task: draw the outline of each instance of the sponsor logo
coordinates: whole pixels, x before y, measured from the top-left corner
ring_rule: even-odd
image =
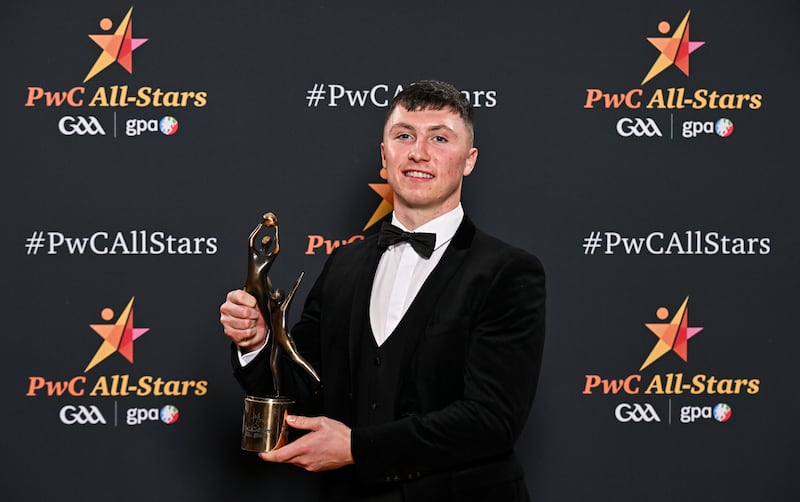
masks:
[[[725,118],[721,118],[716,121],[684,121],[681,128],[682,137],[687,138],[695,138],[700,135],[715,134],[722,138],[726,138],[732,135],[734,128],[733,122],[729,119]]]
[[[620,403],[615,409],[614,414],[617,420],[622,423],[633,422],[637,423],[642,422],[662,422],[654,407],[648,403],[644,404],[634,403]]]
[[[61,422],[67,425],[99,425],[97,424],[107,425],[106,419],[97,407],[93,405],[89,406],[79,405],[66,405],[60,409],[59,416]]]
[[[179,379],[167,379],[150,375],[146,375],[136,378],[128,374],[101,375],[91,382],[86,375],[80,375],[64,380],[47,379],[41,376],[29,376],[26,397],[51,397],[70,396],[75,397],[90,396],[94,397],[161,396],[183,397],[188,396],[203,396],[207,394],[208,384],[207,380]]]
[[[160,421],[167,425],[171,425],[177,422],[179,415],[178,408],[172,405],[164,405],[161,409],[155,408],[129,408],[126,412],[126,424],[130,426],[135,426],[140,425],[146,422]]]
[[[663,20],[657,24],[659,36],[644,36],[647,42],[659,52],[656,58],[643,72],[644,76],[641,82],[635,87],[610,90],[596,85],[586,86],[582,108],[597,110],[641,110],[670,112],[668,120],[662,120],[663,125],[669,123],[669,130],[662,129],[653,118],[617,118],[616,133],[622,137],[677,138],[693,139],[702,134],[716,134],[724,139],[732,135],[734,123],[728,118],[721,118],[715,121],[703,120],[675,120],[675,114],[685,110],[760,110],[765,96],[761,92],[718,89],[704,85],[694,88],[677,86],[646,88],[654,83],[678,78],[687,82],[690,76],[690,60],[695,65],[695,59],[701,63],[714,54],[704,41],[694,39],[690,36],[692,25],[692,11],[686,11],[673,30],[671,21]],[[715,45],[714,50],[723,50],[725,46]]]
[[[133,74],[133,52],[149,40],[145,38],[134,38],[132,33],[133,29],[132,22],[133,7],[131,7],[117,27],[113,34],[107,34],[113,28],[113,21],[107,17],[100,20],[99,25],[104,33],[100,34],[90,34],[89,38],[100,47],[102,51],[82,82],[85,83],[115,62],[125,69],[129,74]]]
[[[728,404],[724,403],[719,403],[713,407],[713,415],[715,419],[719,422],[727,422],[730,418],[732,414],[732,409]]]
[[[140,136],[141,134],[159,132],[165,135],[170,136],[174,135],[178,130],[179,125],[177,119],[171,116],[165,116],[159,120],[155,119],[129,119],[125,121],[125,132],[128,137],[136,136]]]
[[[698,89],[687,95],[687,89],[670,87],[666,89],[656,89],[646,97],[644,90],[637,88],[622,92],[607,92],[597,88],[587,88],[583,108],[590,109],[630,109],[637,110],[643,108],[654,110],[681,110],[685,109],[700,110],[709,109],[738,110],[747,109],[756,110],[761,108],[763,98],[762,94],[722,92],[704,88]]]
[[[655,121],[651,118],[622,118],[617,123],[616,128],[619,135],[625,137],[635,136],[636,137],[641,137],[645,136],[650,137],[656,136],[661,137],[662,135],[661,131]]]
[[[174,135],[178,129],[178,120],[171,114],[163,116],[159,119],[132,118],[118,123],[116,110],[113,115],[113,125],[109,119],[103,126],[95,115],[74,113],[83,108],[95,109],[99,108],[124,109],[131,107],[139,109],[152,108],[202,108],[208,104],[208,94],[205,90],[165,89],[150,85],[132,86],[122,83],[115,83],[111,85],[93,85],[100,80],[134,75],[134,52],[138,62],[144,45],[144,55],[154,42],[149,38],[135,37],[133,29],[133,7],[130,7],[117,24],[109,17],[102,17],[99,22],[100,33],[89,33],[88,38],[100,51],[87,71],[83,68],[75,76],[76,84],[54,89],[46,85],[28,85],[24,100],[24,106],[30,108],[70,108],[76,111],[61,118],[58,123],[58,131],[65,136],[105,136],[107,129],[116,139],[118,130],[124,130],[127,137],[137,137],[146,132],[160,132],[166,136]],[[79,75],[84,75],[82,81],[78,83]],[[123,68],[124,73],[114,69]]]
[[[82,86],[77,86],[65,91],[52,91],[36,86],[29,86],[24,106],[29,107],[43,106],[49,108],[56,108],[64,106],[75,108],[80,108],[84,106],[102,108],[124,108],[131,106],[138,108],[183,108],[191,106],[199,108],[204,107],[207,103],[207,93],[203,91],[166,91],[160,88],[153,88],[149,86],[143,86],[133,91],[128,85],[113,85],[106,87],[98,87],[87,101],[87,94],[92,90]]]
[[[113,324],[90,324],[90,328],[98,335],[105,339],[85,369],[84,374],[115,352],[120,354],[131,363],[134,363],[133,355],[134,341],[149,331],[149,328],[134,328],[134,297],[131,298],[123,311]],[[104,308],[101,313],[102,320],[109,321],[114,317],[114,311],[109,308]]]
[[[640,368],[641,371],[667,353],[671,351],[678,355],[684,362],[688,361],[688,340],[702,331],[703,327],[688,327],[688,305],[689,297],[687,296],[670,321],[666,322],[644,324],[648,329],[659,338],[649,355]],[[669,315],[669,311],[664,307],[659,307],[655,315],[664,322]]]
[[[179,411],[175,406],[171,405],[166,405],[162,407],[159,413],[159,417],[163,423],[169,425],[173,424],[178,421],[179,415]]]
[[[617,403],[613,413],[619,422],[661,422],[666,417],[667,424],[672,424],[673,411],[677,414],[674,419],[683,423],[693,423],[699,420],[713,419],[723,423],[731,418],[731,406],[721,402],[711,406],[690,405],[673,407],[673,398],[684,396],[728,396],[755,396],[761,391],[761,380],[750,376],[742,377],[704,372],[693,373],[676,371],[646,375],[644,371],[660,365],[674,364],[676,358],[668,356],[673,353],[683,366],[690,362],[688,347],[690,342],[708,343],[712,334],[706,334],[707,327],[695,325],[689,321],[689,296],[685,297],[672,315],[666,307],[657,307],[655,317],[661,322],[647,322],[642,324],[651,335],[658,339],[641,364],[638,372],[620,376],[610,377],[594,373],[585,374],[581,393],[586,396],[646,396],[650,398],[664,398],[669,404],[665,415],[658,413],[655,404]]]
[[[162,134],[170,136],[175,134],[178,130],[178,123],[177,119],[171,116],[164,116],[159,122],[159,129]]]
[[[85,116],[63,116],[58,122],[58,129],[62,134],[67,136],[76,135],[82,136],[85,135],[105,135],[106,133],[97,118],[93,116],[83,117]]]
[[[660,54],[640,84],[643,85],[671,66],[676,67],[688,77],[689,73],[689,59],[691,54],[706,43],[702,41],[690,41],[690,15],[691,11],[687,11],[683,19],[670,37],[648,37],[647,39],[655,48],[659,50]],[[665,36],[671,29],[669,22],[661,21],[658,25],[658,31]]]
[[[89,323],[89,328],[103,340],[86,366],[83,374],[62,378],[50,378],[39,375],[32,375],[28,377],[26,396],[31,397],[52,398],[65,396],[78,397],[130,397],[169,396],[174,397],[205,396],[208,391],[208,381],[203,379],[181,379],[150,375],[113,374],[91,377],[87,374],[113,355],[118,354],[130,363],[134,364],[134,344],[144,335],[150,333],[150,328],[134,324],[134,298],[132,296],[116,320],[114,311],[107,307],[101,310],[100,316],[104,323]]]
[[[720,118],[715,124],[715,132],[721,137],[728,137],[732,134],[734,129],[733,122],[726,118]]]
[[[685,424],[689,423],[693,423],[699,420],[709,420],[713,419],[721,423],[727,422],[731,418],[732,410],[728,404],[724,403],[719,403],[713,406],[684,406],[680,408],[680,422]]]

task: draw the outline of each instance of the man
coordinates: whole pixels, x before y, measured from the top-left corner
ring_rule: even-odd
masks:
[[[317,396],[310,395],[311,382],[291,364],[284,364],[286,393],[316,405],[321,416],[289,416],[289,425],[309,432],[284,447],[260,455],[265,461],[290,463],[311,471],[323,471],[322,500],[427,501],[515,501],[528,499],[522,470],[513,453],[514,444],[527,419],[536,388],[544,339],[544,273],[537,258],[478,231],[462,210],[460,199],[463,177],[473,172],[478,152],[473,145],[473,109],[463,95],[450,84],[423,80],[401,91],[389,106],[380,147],[384,174],[394,194],[393,223],[404,232],[435,233],[434,251],[416,251],[417,243],[393,242],[385,233],[336,249],[308,295],[301,319],[291,332],[301,353],[317,368],[324,386]],[[253,297],[240,290],[230,292],[220,310],[224,331],[237,347],[233,355],[234,374],[249,394],[269,394],[271,387],[266,351],[269,335]]]

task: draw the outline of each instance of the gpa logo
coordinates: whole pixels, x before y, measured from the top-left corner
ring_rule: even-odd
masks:
[[[139,136],[145,133],[161,132],[164,135],[171,136],[178,132],[179,125],[178,120],[172,116],[163,116],[160,120],[154,119],[127,119],[125,128],[126,134],[128,137]]]
[[[720,137],[725,138],[731,136],[734,130],[734,124],[729,118],[721,118],[716,121],[684,121],[682,127],[682,136],[685,138],[694,138],[700,135],[716,134]]]
[[[145,422],[160,421],[168,425],[176,423],[179,417],[179,412],[178,408],[172,405],[164,405],[161,409],[155,408],[131,408],[126,411],[126,421],[127,425],[132,426],[140,425]]]
[[[713,419],[721,423],[727,422],[732,417],[732,409],[727,403],[718,403],[713,406],[683,406],[680,411],[680,421],[685,424],[694,423],[699,420],[708,420]]]

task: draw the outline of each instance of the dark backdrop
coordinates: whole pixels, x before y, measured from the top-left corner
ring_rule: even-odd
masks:
[[[295,303],[299,306],[331,247],[376,230],[365,226],[379,205],[379,143],[385,104],[398,88],[427,77],[450,81],[466,91],[476,106],[479,161],[464,190],[464,207],[481,228],[540,256],[548,273],[548,334],[539,394],[518,447],[535,501],[790,500],[790,454],[800,447],[793,421],[798,412],[795,378],[798,260],[795,119],[798,115],[798,7],[793,1],[659,2],[409,2],[396,4],[310,1],[6,2],[0,24],[4,70],[0,86],[3,258],[2,442],[7,458],[0,479],[4,499],[159,500],[313,500],[314,478],[291,467],[267,465],[239,449],[242,394],[229,374],[227,341],[217,323],[225,292],[244,284],[246,237],[266,209],[279,215],[284,246],[272,280],[287,288],[301,269],[308,274]],[[148,39],[132,53],[132,74],[116,62],[83,83],[102,50],[88,35],[111,35],[132,6],[132,38]],[[687,42],[706,42],[689,54],[689,76],[670,63],[652,81],[641,82],[661,52],[647,38],[671,37],[689,13]],[[642,364],[687,296],[683,332],[701,330],[689,340],[686,362],[672,349],[643,369]],[[138,334],[130,362],[122,349],[86,368],[133,297],[129,334]],[[161,123],[179,125],[174,135],[160,132]]]

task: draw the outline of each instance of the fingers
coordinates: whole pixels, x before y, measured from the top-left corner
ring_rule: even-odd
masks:
[[[246,291],[242,289],[239,289],[231,291],[227,294],[226,300],[231,303],[249,307],[254,308],[258,305],[255,297]]]
[[[295,416],[289,415],[286,420],[292,427],[312,431],[278,449],[259,455],[262,460],[272,462],[289,463],[309,471],[314,472],[339,468],[353,463],[350,440],[351,430],[343,423],[324,417],[313,417]]]
[[[292,415],[288,415],[286,420],[289,425],[294,428],[304,430],[316,430],[320,428],[325,417],[309,417]]]
[[[266,324],[253,296],[242,290],[234,290],[227,294],[226,301],[220,307],[220,323],[222,324],[224,333],[243,351],[253,350],[263,345],[266,337]]]
[[[301,438],[277,449],[263,453],[259,453],[260,458],[265,461],[279,463],[290,463],[302,466],[297,459],[298,459],[307,452],[303,444],[302,438]]]

